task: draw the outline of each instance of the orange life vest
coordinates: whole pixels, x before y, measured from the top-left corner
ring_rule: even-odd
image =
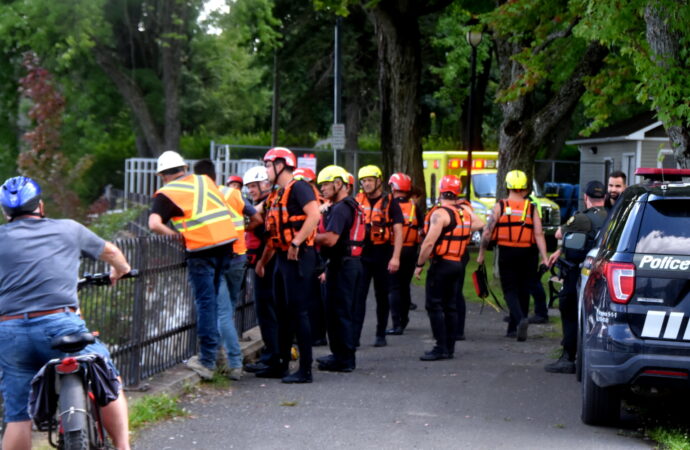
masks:
[[[403,247],[411,247],[417,245],[419,242],[420,237],[419,228],[419,223],[417,218],[415,202],[407,198],[407,201],[399,202],[403,217]]]
[[[225,200],[229,207],[235,228],[238,233],[238,238],[233,245],[233,250],[235,254],[242,255],[247,252],[247,248],[245,240],[245,223],[243,211],[244,211],[245,204],[240,189],[228,188],[225,193]]]
[[[518,247],[530,247],[535,243],[533,217],[534,205],[527,200],[518,201],[508,199],[504,199],[499,202],[500,208],[500,214],[493,232],[493,238],[499,246]]]
[[[204,175],[188,175],[182,178],[170,182],[154,193],[154,197],[162,193],[183,211],[183,215],[171,218],[172,225],[184,237],[186,249],[191,252],[202,250],[230,243],[236,240],[238,235],[233,222],[232,214],[219,189],[211,179]]]
[[[372,205],[364,192],[358,192],[355,199],[363,209],[366,224],[368,237],[371,243],[375,245],[380,245],[390,242],[391,238],[391,221],[389,217],[389,207],[393,197],[389,194],[385,194]]]
[[[442,208],[448,212],[450,216],[450,223],[442,231],[434,246],[432,254],[437,257],[452,261],[460,261],[464,255],[471,235],[471,216],[462,212],[459,208],[436,205],[427,214],[425,218],[424,234],[428,234],[431,216],[437,209]]]
[[[287,205],[291,190],[298,180],[292,180],[283,188],[270,195],[266,203],[268,207],[266,218],[266,228],[269,233],[274,248],[286,251],[289,249],[291,243],[303,225],[307,217],[304,213],[297,215],[289,215]],[[309,235],[304,243],[308,246],[313,246],[316,233],[316,226]],[[316,198],[318,198],[318,193],[314,187],[308,183],[313,190]]]

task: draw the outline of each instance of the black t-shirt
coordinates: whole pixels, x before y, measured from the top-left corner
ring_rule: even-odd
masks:
[[[287,203],[287,208],[289,216],[298,215],[304,215],[304,206],[312,201],[316,201],[316,197],[313,189],[309,183],[302,180],[298,180],[293,185],[290,191],[290,194]]]
[[[159,194],[154,197],[153,204],[151,208],[151,213],[158,214],[161,218],[163,223],[169,222],[171,218],[176,217],[183,216],[184,212],[164,194]],[[222,256],[224,255],[233,256],[233,243],[231,243],[203,250],[192,252],[186,251],[186,258],[200,258]]]
[[[332,205],[328,210],[324,218],[325,228],[326,232],[331,232],[339,235],[337,243],[332,247],[322,247],[321,253],[333,263],[345,256],[346,244],[349,239],[350,230],[354,219],[354,210],[352,206],[347,204],[345,199]]]

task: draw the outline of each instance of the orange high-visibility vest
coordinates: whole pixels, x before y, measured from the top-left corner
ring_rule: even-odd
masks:
[[[172,181],[154,193],[154,197],[162,193],[168,198],[183,212],[182,216],[172,217],[171,222],[174,228],[184,237],[186,249],[191,252],[198,251],[234,242],[239,236],[234,226],[230,210],[217,186],[210,178],[204,175],[188,175],[182,178]]]
[[[367,196],[362,192],[358,192],[355,198],[362,208],[367,226],[369,239],[372,244],[379,245],[387,243],[391,241],[391,221],[389,217],[389,208],[393,197],[389,194],[383,195],[375,204],[371,204]]]
[[[301,229],[307,217],[304,213],[297,215],[289,215],[287,208],[288,201],[293,185],[299,180],[292,180],[284,188],[277,191],[277,194],[270,196],[267,201],[268,209],[266,220],[266,228],[270,234],[271,240],[274,247],[286,251],[289,249],[290,245],[294,238]],[[313,229],[303,244],[309,246],[313,246],[316,233],[316,228]],[[315,198],[318,198],[318,192],[310,183],[309,185],[314,190]]]
[[[437,209],[442,208],[448,212],[450,216],[450,223],[443,229],[441,234],[435,244],[432,254],[437,257],[452,261],[460,261],[464,255],[471,235],[471,215],[462,213],[461,209],[436,205],[426,215],[425,220],[424,233],[428,234],[431,216]]]
[[[403,247],[411,247],[417,245],[420,239],[419,225],[416,213],[416,205],[412,200],[408,199],[404,202],[399,202],[403,217]]]
[[[245,205],[240,189],[230,188],[225,192],[225,200],[230,208],[233,223],[238,234],[238,238],[233,245],[233,250],[236,255],[242,255],[247,252],[247,248],[245,240],[245,222],[243,213]]]
[[[530,247],[536,242],[534,236],[533,211],[533,204],[527,200],[518,201],[507,199],[500,200],[500,214],[494,229],[494,236],[499,246],[518,247]]]

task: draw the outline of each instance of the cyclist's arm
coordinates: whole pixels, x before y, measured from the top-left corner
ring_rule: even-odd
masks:
[[[131,268],[123,254],[118,247],[111,243],[106,241],[104,249],[99,258],[107,263],[111,266],[110,277],[113,285],[116,281],[124,275],[131,271]]]

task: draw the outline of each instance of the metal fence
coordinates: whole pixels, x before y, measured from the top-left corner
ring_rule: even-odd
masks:
[[[100,337],[109,349],[126,385],[135,386],[147,378],[180,363],[197,352],[196,321],[193,296],[187,277],[184,247],[177,238],[162,236],[143,236],[115,242],[125,255],[132,266],[140,270],[140,277],[119,282],[115,287],[90,287],[80,291],[80,302],[82,313],[89,328],[100,332]],[[236,309],[235,322],[239,335],[257,324],[250,283]],[[92,273],[106,271],[107,267],[101,261],[83,260],[81,271]]]

